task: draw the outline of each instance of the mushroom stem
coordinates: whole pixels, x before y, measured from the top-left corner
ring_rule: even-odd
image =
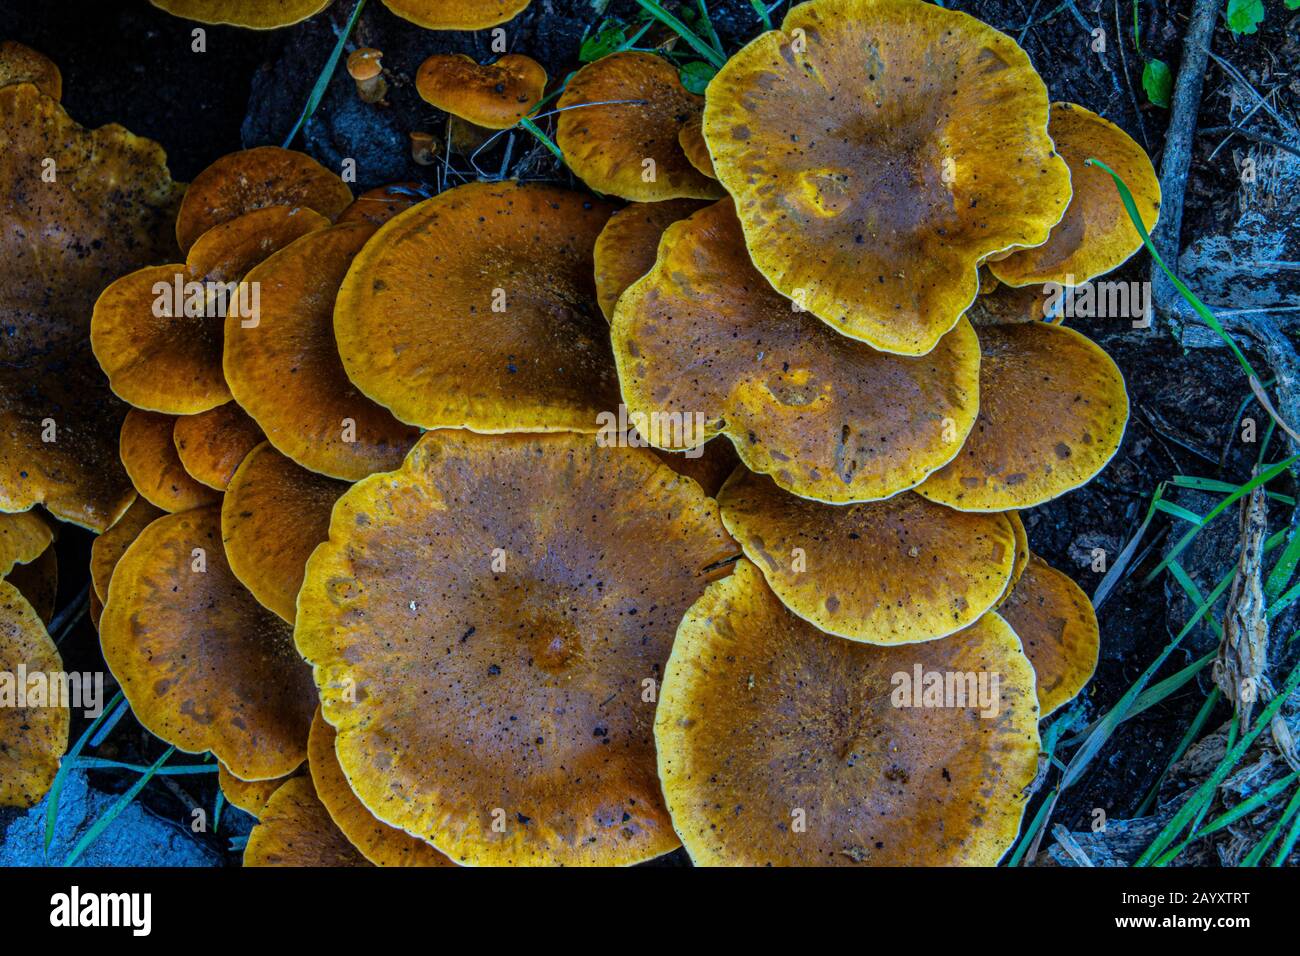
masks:
[[[418,131],[410,133],[411,153],[413,160],[421,166],[427,166],[433,164],[437,157],[437,145],[431,133]]]

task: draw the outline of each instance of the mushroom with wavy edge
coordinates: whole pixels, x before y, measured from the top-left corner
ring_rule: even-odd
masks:
[[[290,778],[280,778],[258,781],[243,781],[222,764],[218,764],[218,782],[222,793],[228,803],[259,819],[271,797]]]
[[[237,402],[257,423],[273,446],[309,471],[354,481],[374,472],[396,468],[419,436],[419,430],[396,420],[390,412],[362,394],[346,375],[334,335],[334,301],[353,258],[375,231],[374,224],[364,221],[337,225],[303,237],[249,272],[245,281],[260,288],[260,319],[254,327],[234,316],[226,319],[223,373]]]
[[[249,835],[243,857],[243,865],[247,867],[353,867],[370,865],[333,822],[325,806],[319,799],[309,776],[298,776],[285,781],[271,796],[261,811],[258,824]]]
[[[712,584],[682,620],[665,676],[655,723],[660,779],[676,831],[696,865],[993,865],[1015,840],[1039,758],[1038,714],[1033,670],[1011,628],[994,612],[944,640],[894,647],[870,646],[824,634],[782,606],[752,563],[741,559],[731,577]]]
[[[477,30],[507,22],[527,8],[531,0],[383,0],[384,5],[396,15],[425,28],[439,30]]]
[[[1100,638],[1098,622],[1092,603],[1075,582],[1033,554],[1023,574],[999,612],[1016,632],[1037,675],[1037,693],[1042,716],[1046,717],[1079,694],[1094,674],[1098,662]]]
[[[592,267],[592,248],[611,211],[609,206],[581,194],[557,188],[509,183],[472,183],[446,191],[389,221],[357,254],[336,298],[333,329],[347,375],[365,395],[391,410],[399,420],[428,429],[452,427],[484,432],[597,431],[599,414],[618,407],[617,384],[606,325],[596,304]]]
[[[58,556],[55,547],[49,547],[31,562],[14,566],[5,579],[18,590],[34,609],[40,619],[47,627],[51,624],[56,608],[59,578]]]
[[[161,147],[112,124],[90,132],[72,121],[60,105],[28,83],[0,87],[0,219],[5,225],[0,243],[0,366],[6,370],[0,378],[0,511],[23,511],[41,503],[55,516],[98,532],[109,526],[129,504],[134,493],[118,458],[117,435],[127,408],[111,392],[88,343],[92,306],[107,277],[175,257],[170,227],[182,188],[171,181]]]
[[[338,732],[336,754],[359,799],[382,821],[428,841],[461,864],[630,864],[664,854],[678,845],[661,802],[651,733],[655,693],[681,614],[737,549],[723,529],[715,505],[694,481],[680,478],[644,449],[601,447],[593,436],[572,434],[486,436],[449,428],[424,434],[399,471],[366,478],[342,497],[334,509],[329,541],[314,551],[300,597],[295,640],[314,668],[325,718]]]
[[[225,491],[237,468],[251,450],[264,440],[261,429],[238,404],[232,401],[202,413],[178,417],[174,423],[173,440],[179,458],[187,473],[202,484],[219,491]]]
[[[906,492],[884,500],[838,507],[785,494],[769,479],[741,469],[724,486],[717,499],[725,525],[786,607],[824,632],[869,644],[890,645],[927,641],[946,636],[973,624],[1001,598],[1010,580],[1015,556],[1015,538],[1010,522],[999,514],[963,514]]]
[[[981,352],[979,416],[958,456],[915,489],[929,499],[965,511],[1001,511],[1036,506],[1083,485],[1101,471],[1121,445],[1128,417],[1128,399],[1122,374],[1111,358],[1094,342],[1072,329],[1040,322],[977,328]]]
[[[263,146],[226,155],[208,166],[189,186],[176,219],[176,240],[185,254],[208,229],[259,209],[274,206],[305,207],[333,221],[354,200],[351,191],[341,178],[305,154],[272,146]]]
[[[167,513],[142,497],[137,497],[118,521],[92,542],[90,558],[90,573],[94,592],[101,601],[106,600],[113,573],[122,556],[144,529]]]
[[[679,144],[691,165],[708,178],[716,180],[717,174],[703,134],[703,114],[693,114],[683,124],[679,132]]]
[[[318,710],[312,724],[309,742],[309,767],[316,793],[336,826],[368,861],[378,866],[405,867],[452,867],[454,863],[427,843],[380,821],[371,814],[356,796],[338,761],[335,751],[336,732],[323,718]]]
[[[208,24],[233,26],[261,30],[277,29],[300,22],[320,12],[330,5],[333,0],[149,0],[153,5],[175,16]]]
[[[533,58],[520,54],[507,54],[493,63],[481,65],[465,54],[436,54],[423,61],[416,75],[416,88],[421,98],[437,108],[487,129],[500,130],[512,128],[531,111],[543,97],[548,77],[545,69]]]
[[[733,197],[757,268],[782,294],[795,299],[839,332],[886,351],[912,355],[928,353],[977,296],[977,265],[991,253],[1042,243],[1065,212],[1071,193],[1069,171],[1048,137],[1047,88],[1015,41],[967,14],[916,0],[814,0],[791,9],[780,30],[762,34],[730,59],[708,86],[703,129],[719,178]]]
[[[1046,243],[989,261],[988,268],[1000,281],[1010,286],[1041,286],[1046,283],[1075,287],[1118,267],[1143,247],[1143,240],[1133,224],[1108,172],[1084,162],[1095,157],[1110,166],[1128,185],[1147,233],[1154,229],[1159,215],[1161,191],[1158,177],[1146,152],[1118,126],[1081,106],[1060,102],[1052,104],[1049,130],[1058,151],[1070,168],[1074,193],[1063,219],[1052,230]]]
[[[122,425],[120,441],[121,460],[138,494],[155,506],[169,513],[179,512],[220,501],[220,493],[198,482],[187,473],[179,457],[173,439],[175,417],[133,408],[129,411]]]
[[[70,719],[68,707],[54,704],[47,696],[38,701],[29,695],[33,689],[25,686],[21,707],[16,682],[20,667],[29,675],[54,675],[62,672],[63,664],[58,650],[35,611],[12,584],[0,580],[0,807],[29,807],[38,803],[49,789],[58,771],[62,756],[67,750]]]
[[[50,547],[54,539],[53,527],[36,511],[12,513],[0,513],[0,577],[7,575],[15,565],[28,563],[35,560]]]
[[[1005,603],[1019,581],[1028,564],[1031,552],[1029,548],[1026,530],[1018,511],[1006,511],[1001,513],[1011,522],[1014,538],[1014,557],[1012,573],[1004,591],[995,604],[993,609],[998,609]]]
[[[39,52],[16,41],[2,41],[0,45],[0,87],[22,83],[32,83],[42,93],[57,101],[61,99],[62,87],[61,72],[56,64]]]
[[[305,760],[309,725],[317,702],[310,672],[295,651],[289,626],[259,604],[230,571],[222,545],[220,507],[209,506],[157,519],[143,531],[122,557],[114,571],[101,621],[100,638],[104,656],[140,723],[156,736],[188,753],[210,751],[234,774],[249,782],[286,776]]]
[[[630,413],[650,423],[648,438],[659,447],[688,448],[720,433],[728,435],[748,468],[772,476],[779,486],[800,496],[838,503],[885,498],[913,486],[952,459],[975,420],[979,399],[979,347],[970,324],[962,320],[926,357],[893,356],[837,333],[772,290],[751,264],[730,201],[724,200],[667,229],[654,268],[619,298],[611,333],[624,398]]]
[[[585,66],[570,78],[557,105],[560,111],[556,141],[570,169],[594,191],[634,201],[651,202],[677,198],[717,199],[724,194],[719,183],[700,172],[688,159],[679,142],[680,130],[689,117],[702,111],[705,99],[683,88],[677,69],[655,54],[633,51],[611,54]]]
[[[296,603],[308,559],[316,546],[328,538],[331,510],[348,484],[305,470],[264,442],[247,456],[231,482],[223,501],[221,521],[223,544],[232,571],[261,604],[291,624],[294,620]]]
[[[650,203],[634,203],[613,213],[598,237],[593,252],[598,303],[606,319],[612,321],[617,301],[624,291],[653,268],[661,238],[667,227],[695,213],[706,205],[706,201],[691,199],[676,199]]]
[[[337,218],[336,224],[340,225],[348,222],[367,221],[377,226],[382,225],[428,196],[422,191],[426,189],[419,183],[407,182],[387,185],[370,190],[357,197]]]
[[[91,345],[116,394],[136,407],[177,415],[197,414],[229,402],[232,395],[222,373],[223,329],[228,316],[250,325],[258,322],[260,305],[257,288],[239,282],[255,265],[301,236],[329,225],[328,219],[305,207],[274,206],[252,211],[209,229],[192,245],[185,263],[148,267],[118,278],[104,289],[95,304],[91,326]]]

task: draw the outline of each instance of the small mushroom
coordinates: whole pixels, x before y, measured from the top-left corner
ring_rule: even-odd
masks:
[[[271,3],[264,0],[149,0],[153,5],[177,17],[215,25],[228,25],[258,30],[276,29],[300,22],[324,10],[334,0],[275,0]]]
[[[285,781],[268,800],[259,817],[259,821],[250,834],[243,854],[243,865],[247,867],[297,867],[328,868],[366,866],[370,865],[332,821],[328,812],[317,796],[310,776],[297,776]]]
[[[174,424],[173,439],[179,459],[187,473],[201,483],[218,491],[225,491],[237,468],[251,450],[264,439],[260,428],[236,402],[229,402],[207,412],[178,417]]]
[[[32,83],[42,93],[56,101],[61,100],[62,86],[61,72],[56,64],[37,51],[18,42],[6,40],[0,43],[0,87],[21,83]]]
[[[121,460],[137,492],[150,503],[167,512],[175,513],[219,501],[219,492],[196,481],[185,469],[177,452],[173,436],[176,417],[132,408],[122,424],[120,447]]]
[[[425,28],[436,30],[477,30],[498,25],[514,18],[528,6],[531,0],[383,0],[385,6],[396,15]]]
[[[544,94],[547,78],[546,70],[529,56],[509,53],[492,64],[481,65],[464,54],[438,54],[427,58],[418,70],[416,84],[419,95],[433,106],[483,128],[498,130],[511,128],[532,111]]]
[[[346,64],[347,71],[356,83],[358,94],[363,102],[374,104],[382,102],[387,94],[389,86],[383,75],[382,61],[383,53],[375,48],[360,48],[349,54]]]
[[[612,320],[616,303],[624,291],[653,268],[662,236],[667,227],[690,216],[706,205],[705,201],[692,199],[676,199],[649,203],[633,203],[613,213],[596,241],[593,254],[598,302],[606,320]]]
[[[428,166],[436,162],[438,154],[438,145],[432,134],[424,131],[413,131],[409,135],[411,157],[416,164],[422,166]]]

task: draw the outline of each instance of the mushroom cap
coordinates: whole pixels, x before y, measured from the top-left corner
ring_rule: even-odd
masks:
[[[514,18],[528,6],[531,0],[383,0],[385,6],[396,15],[425,28],[439,30],[475,30],[498,25]]]
[[[247,456],[228,487],[222,506],[221,524],[224,548],[233,573],[261,604],[291,624],[294,620],[296,603],[307,561],[315,547],[327,538],[332,507],[347,488],[347,484],[303,469],[264,442]]]
[[[837,333],[772,290],[750,261],[730,200],[721,201],[668,228],[654,268],[619,298],[611,333],[624,400],[632,414],[679,416],[684,423],[702,420],[703,429],[659,429],[658,445],[685,440],[684,448],[722,432],[730,437],[747,468],[771,476],[783,488],[797,495],[837,503],[884,498],[917,484],[952,459],[975,420],[979,399],[979,346],[971,326],[962,320],[926,357],[890,355]]]
[[[453,867],[454,863],[430,845],[375,818],[356,796],[338,761],[335,751],[336,732],[323,718],[318,708],[312,724],[309,740],[309,766],[316,794],[336,826],[368,861],[378,866],[405,867]]]
[[[178,456],[187,473],[201,483],[221,492],[225,490],[239,465],[250,451],[264,440],[261,429],[238,404],[232,401],[203,413],[178,417],[174,423],[173,438]]]
[[[173,437],[176,417],[131,408],[122,424],[120,443],[121,460],[137,492],[150,503],[165,511],[173,513],[221,501],[219,492],[196,481],[185,469],[177,452]]]
[[[0,43],[0,87],[22,83],[32,83],[42,93],[57,101],[61,99],[62,87],[61,71],[55,63],[39,52],[18,42],[6,40]]]
[[[1039,505],[1086,483],[1108,463],[1122,441],[1128,417],[1128,399],[1121,371],[1097,344],[1070,328],[1041,323],[989,326],[977,329],[981,351],[979,416],[958,456],[915,489],[927,498],[963,511],[1002,511]]]
[[[676,831],[696,865],[993,865],[1017,837],[1028,787],[1036,775],[1039,745],[1033,671],[1012,629],[994,612],[944,640],[894,647],[870,646],[824,634],[782,606],[752,563],[742,559],[730,577],[713,583],[682,620],[664,680],[655,725],[660,777]],[[984,680],[990,717],[977,702],[954,706],[898,706],[903,684],[920,670],[921,675],[962,675]]]
[[[1075,582],[1036,555],[1032,555],[1022,576],[999,612],[1016,632],[1037,675],[1037,692],[1042,717],[1046,717],[1079,694],[1094,674],[1099,658],[1099,626],[1091,601]]]
[[[287,776],[306,758],[307,737],[316,700],[310,672],[295,651],[289,626],[261,606],[230,571],[221,542],[221,510],[216,505],[158,518],[143,531],[117,564],[101,621],[100,637],[104,656],[141,724],[153,734],[188,754],[210,751],[239,778],[252,781]]]
[[[70,717],[67,706],[47,706],[0,706],[0,807],[31,807],[43,798],[57,774],[62,756],[67,751]],[[59,651],[33,608],[11,583],[0,579],[0,673],[15,675],[21,665],[30,673],[54,674],[64,670]]]
[[[347,375],[365,395],[391,410],[399,420],[426,428],[468,428],[479,432],[596,431],[599,412],[618,407],[617,384],[606,327],[595,300],[592,247],[611,212],[609,206],[578,193],[552,187],[507,183],[471,183],[444,192],[389,221],[357,254],[337,296],[334,315],[335,336]]]
[[[734,445],[724,438],[707,442],[699,452],[675,452],[649,446],[651,451],[679,475],[691,478],[697,482],[708,497],[716,498],[725,481],[736,471],[740,463]]]
[[[225,765],[218,763],[218,782],[225,799],[231,804],[256,818],[260,817],[271,797],[287,780],[287,777],[261,781],[244,781],[235,776]]]
[[[355,254],[375,231],[373,223],[363,221],[339,225],[304,236],[251,271],[246,280],[260,286],[260,322],[249,328],[236,316],[225,323],[224,375],[238,403],[249,413],[276,448],[307,469],[337,478],[356,480],[374,472],[396,468],[419,436],[418,430],[396,420],[388,411],[368,398],[348,379],[334,337],[334,309],[336,296]]]
[[[652,739],[653,693],[682,614],[720,562],[736,552],[711,502],[694,481],[680,478],[644,449],[600,447],[592,436],[573,434],[481,436],[460,429],[426,432],[398,472],[372,476],[353,487],[335,506],[329,540],[313,553],[301,594],[294,638],[317,676],[325,719],[337,729],[336,754],[358,797],[377,818],[431,843],[462,864],[630,864],[661,855],[678,845],[660,799]]]
[[[242,308],[232,310],[246,322],[246,308],[256,309],[257,301],[237,285],[256,264],[301,236],[330,225],[324,217],[307,208],[275,206],[255,210],[212,227],[192,245],[185,264],[148,267],[118,278],[105,289],[95,303],[91,327],[91,343],[115,393],[136,407],[179,415],[196,414],[229,402],[232,396],[222,372],[223,331],[230,306],[237,301]],[[193,303],[190,283],[202,283],[203,302]],[[199,304],[202,315],[186,315],[192,304]]]
[[[333,221],[352,201],[352,192],[340,177],[303,153],[272,146],[262,146],[229,154],[217,160],[198,175],[187,189],[176,220],[176,239],[185,254],[202,234],[215,226],[261,208],[272,206],[306,207]]]
[[[978,293],[977,265],[992,252],[1042,243],[1062,216],[1070,197],[1070,174],[1047,133],[1047,88],[1014,40],[967,14],[916,0],[814,0],[791,9],[780,31],[765,32],[731,58],[708,86],[704,133],[720,180],[734,198],[755,265],[780,293],[795,299],[838,331],[891,353],[925,354],[950,330]]]
[[[593,253],[598,304],[607,321],[612,321],[617,301],[624,291],[653,268],[661,238],[668,226],[688,217],[702,208],[707,203],[694,199],[675,199],[660,202],[634,203],[612,214],[596,241]]]
[[[906,492],[883,501],[837,506],[798,498],[781,491],[770,479],[739,469],[717,496],[724,524],[787,608],[828,634],[882,646],[939,639],[973,624],[1001,598],[1011,577],[1015,554],[1015,538],[1010,522],[998,514],[963,514]]]
[[[38,617],[47,627],[51,624],[56,608],[59,578],[57,549],[50,547],[31,562],[14,567],[5,579],[18,590],[36,612]]]
[[[703,114],[691,115],[682,125],[679,131],[679,144],[691,165],[708,178],[717,180],[716,170],[703,133]]]
[[[325,9],[333,0],[149,0],[153,5],[175,16],[215,25],[229,25],[259,30],[267,30],[288,26],[302,21]]]
[[[1049,129],[1057,150],[1070,168],[1074,193],[1062,221],[1053,228],[1047,242],[989,263],[988,269],[1003,283],[1013,286],[1041,286],[1046,283],[1076,286],[1116,268],[1144,246],[1142,238],[1134,227],[1110,175],[1104,169],[1084,163],[1089,158],[1098,158],[1115,170],[1130,188],[1140,217],[1148,233],[1154,229],[1159,215],[1161,191],[1158,177],[1146,152],[1121,128],[1080,105],[1061,102],[1052,104]]]
[[[94,592],[101,602],[107,599],[110,583],[115,569],[122,556],[143,530],[153,522],[167,513],[138,495],[124,514],[108,529],[94,539],[91,546],[90,571]]]
[[[284,782],[270,797],[261,812],[258,825],[249,834],[243,857],[244,867],[353,867],[370,865],[333,822],[326,808],[316,794],[312,780],[309,776],[295,776]]]
[[[5,370],[0,379],[0,511],[24,511],[41,502],[57,517],[98,532],[109,526],[129,504],[134,493],[118,458],[118,433],[127,407],[112,394],[89,345],[91,309],[106,279],[152,262],[164,262],[175,256],[170,226],[182,188],[171,181],[162,148],[113,124],[89,132],[71,120],[61,106],[28,83],[0,87],[0,219],[5,225],[0,238],[0,367]],[[46,440],[50,424],[57,429],[55,442]],[[53,183],[42,180],[46,170],[56,171]]]
[[[385,185],[368,191],[357,197],[337,218],[336,224],[341,225],[348,222],[367,221],[377,226],[382,225],[398,214],[423,200],[420,191],[423,187],[419,183],[407,182]]]
[[[570,169],[595,191],[633,201],[652,202],[678,198],[716,199],[724,194],[719,184],[692,166],[680,144],[679,131],[687,118],[702,111],[705,99],[684,89],[676,67],[654,54],[630,51],[608,55],[586,65],[570,78],[557,105],[559,113],[556,141]]]
[[[501,130],[513,127],[536,106],[543,96],[548,79],[546,71],[536,60],[521,54],[507,54],[491,64],[480,65],[472,58],[463,54],[435,54],[424,61],[417,72],[416,87],[420,97],[437,108],[488,129]]]
[[[354,80],[362,81],[372,79],[382,74],[383,70],[381,63],[383,53],[375,48],[358,48],[348,55],[346,67],[349,74]]]
[[[49,548],[54,539],[53,527],[35,510],[16,513],[0,513],[0,577],[5,577],[17,564],[26,564],[35,560]]]

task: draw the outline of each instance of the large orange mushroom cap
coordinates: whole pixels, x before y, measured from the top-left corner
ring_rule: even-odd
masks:
[[[1037,675],[1037,690],[1042,716],[1046,717],[1079,694],[1094,674],[1098,662],[1100,641],[1099,626],[1091,601],[1075,582],[1033,554],[1023,574],[999,612],[1016,632]]]
[[[262,30],[274,29],[295,24],[312,16],[328,7],[333,0],[149,0],[153,5],[175,16],[209,24],[234,26]]]
[[[42,93],[56,101],[61,99],[62,87],[61,71],[55,63],[37,51],[18,42],[6,40],[0,43],[0,87],[22,83],[32,83]]]
[[[186,472],[202,484],[219,491],[225,490],[238,467],[250,451],[264,440],[260,428],[239,405],[232,401],[203,413],[178,417],[174,423],[173,438],[178,456]]]
[[[271,146],[265,146],[228,154],[207,167],[189,186],[176,219],[176,237],[182,251],[187,253],[200,236],[213,227],[258,209],[271,206],[306,207],[333,221],[353,201],[352,193],[340,177],[305,154]]]
[[[247,781],[287,776],[306,759],[307,738],[316,699],[310,673],[294,649],[290,627],[260,605],[231,572],[222,547],[220,507],[209,506],[158,519],[148,526],[128,549],[114,571],[100,625],[101,644],[106,661],[119,682],[137,718],[152,734],[188,753],[211,751],[232,773]]]
[[[307,469],[338,478],[356,480],[374,472],[397,467],[420,433],[395,419],[390,412],[362,394],[346,375],[334,335],[334,299],[354,257],[376,229],[369,221],[338,225],[303,237],[251,271],[245,280],[260,287],[260,319],[254,327],[232,315],[225,325],[224,375],[238,403],[254,418],[274,447]]]
[[[318,710],[312,724],[309,742],[309,766],[316,794],[338,828],[368,861],[378,866],[407,867],[453,867],[454,863],[427,843],[376,819],[356,796],[338,761],[335,751],[336,732],[323,718]]]
[[[886,351],[912,355],[927,353],[953,326],[978,293],[977,265],[987,256],[1011,247],[1038,245],[1061,218],[1071,197],[1069,171],[1047,134],[1047,90],[1024,52],[1010,38],[967,14],[916,0],[814,0],[791,9],[780,30],[762,34],[728,61],[708,87],[703,129],[719,178],[733,197],[755,265],[780,292],[802,304],[838,331]]]
[[[667,227],[695,213],[705,205],[704,201],[692,199],[677,199],[646,203],[633,203],[613,214],[598,237],[593,252],[598,303],[606,319],[612,321],[617,301],[624,291],[653,268],[661,238]]]
[[[262,809],[258,824],[249,835],[243,857],[243,865],[247,867],[350,867],[370,865],[333,822],[326,808],[316,794],[312,780],[309,776],[297,776],[286,781],[275,791]]]
[[[677,70],[663,58],[649,53],[630,51],[609,55],[584,66],[568,82],[558,104],[557,143],[572,171],[595,191],[634,201],[653,202],[676,198],[715,199],[723,195],[720,185],[694,167],[679,143],[680,130],[689,116],[702,112],[705,100],[683,88]]]
[[[662,427],[646,437],[660,447],[688,447],[725,432],[750,470],[771,475],[780,487],[801,496],[836,503],[884,498],[913,486],[952,459],[975,420],[979,396],[979,346],[971,326],[962,320],[926,357],[887,355],[836,332],[776,293],[753,268],[729,200],[724,200],[667,229],[655,267],[618,299],[612,333],[622,392],[630,413],[703,425],[695,429]]]
[[[30,675],[62,673],[63,665],[59,651],[33,608],[11,583],[0,580],[0,807],[30,807],[39,802],[52,784],[68,744],[70,717],[68,707],[26,697],[20,707],[16,682],[20,666]]]
[[[261,604],[292,624],[298,595],[307,561],[315,547],[327,538],[332,507],[347,488],[347,484],[305,470],[264,442],[248,455],[228,487],[222,506],[222,534],[225,551],[232,571]]]
[[[1036,506],[1080,486],[1099,473],[1120,447],[1128,417],[1128,400],[1122,374],[1111,358],[1091,340],[1071,329],[1040,322],[981,327],[977,330],[981,350],[979,419],[956,458],[916,488],[921,495],[956,509],[970,511],[999,511]]]
[[[925,641],[949,635],[976,622],[1003,594],[1011,578],[1015,555],[1015,536],[1010,522],[1000,514],[962,514],[907,492],[883,501],[837,506],[797,498],[781,491],[770,479],[740,470],[727,482],[718,498],[724,523],[785,606],[826,633],[873,644],[888,645]]]
[[[1049,131],[1072,176],[1073,195],[1062,221],[1053,228],[1046,243],[988,263],[988,268],[1000,281],[1012,286],[1040,286],[1048,282],[1073,287],[1115,269],[1143,247],[1143,240],[1131,221],[1110,175],[1099,167],[1086,164],[1088,158],[1100,159],[1113,169],[1128,185],[1147,233],[1154,229],[1158,219],[1161,197],[1160,181],[1146,152],[1120,127],[1081,106],[1060,102],[1052,104]]]
[[[870,646],[824,634],[782,606],[753,564],[741,559],[731,577],[712,584],[682,620],[666,673],[655,723],[660,778],[674,825],[697,865],[916,866],[995,864],[1014,841],[1037,767],[1039,744],[1033,670],[1011,628],[994,612],[944,640],[894,647]],[[944,679],[958,676],[968,697],[945,700]],[[938,675],[937,706],[927,703],[927,690]]]
[[[335,506],[329,540],[313,553],[299,602],[295,641],[314,668],[325,718],[338,730],[335,752],[358,797],[377,818],[430,842],[459,864],[631,864],[668,852],[678,844],[661,803],[651,732],[655,692],[681,615],[736,547],[722,528],[715,505],[694,481],[680,478],[643,448],[602,448],[593,437],[574,434],[482,436],[458,429],[427,432],[398,472],[372,476],[353,487]]]
[[[177,452],[173,437],[176,418],[132,408],[122,423],[120,442],[121,460],[137,492],[150,503],[167,512],[178,512],[219,501],[221,496],[217,491],[196,481],[185,469]]]
[[[383,0],[385,6],[398,16],[425,28],[439,30],[475,30],[498,25],[514,18],[528,6],[531,0]]]
[[[423,61],[416,75],[416,87],[421,98],[437,108],[487,129],[503,130],[513,127],[537,105],[544,93],[548,74],[537,61],[523,54],[507,54],[493,63],[481,65],[465,54],[436,54]]]
[[[54,539],[53,528],[36,510],[10,514],[0,512],[0,577],[5,577],[17,564],[26,564],[35,560],[49,548]]]
[[[569,190],[509,183],[475,183],[451,189],[403,213],[380,229],[356,256],[336,299],[333,328],[347,375],[365,395],[391,410],[399,420],[426,428],[468,428],[479,432],[597,431],[599,413],[618,407],[617,384],[606,325],[596,305],[591,250],[611,211],[608,205]]]
[[[0,511],[24,511],[41,502],[57,517],[101,532],[130,504],[134,492],[118,458],[118,434],[126,406],[112,394],[89,346],[89,324],[93,304],[107,278],[176,256],[169,229],[182,188],[172,182],[161,147],[112,124],[90,132],[72,121],[60,105],[28,83],[0,87],[0,219],[5,225],[0,240],[0,366],[5,370],[0,379]]]

